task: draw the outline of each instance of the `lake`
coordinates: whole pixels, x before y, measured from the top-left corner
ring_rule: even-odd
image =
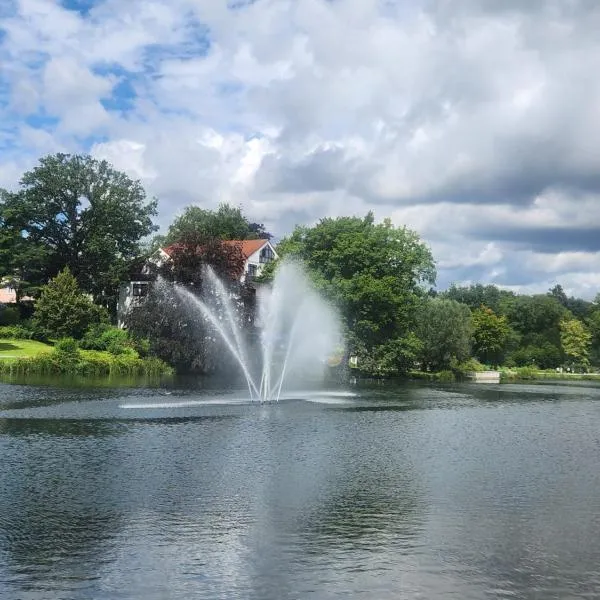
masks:
[[[262,600],[356,598],[360,599],[511,598],[548,600],[600,597],[600,388],[584,382],[578,385],[350,385],[325,391],[303,390],[273,405],[248,404],[243,393],[183,382],[157,388],[0,385],[0,597],[20,599],[239,599]]]

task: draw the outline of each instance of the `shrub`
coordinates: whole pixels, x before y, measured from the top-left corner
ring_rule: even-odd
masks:
[[[0,326],[0,339],[34,339],[34,333],[30,330],[21,325],[6,325],[4,326]]]
[[[67,267],[43,288],[39,299],[36,303],[36,310],[34,318],[36,330],[51,338],[71,337],[80,339],[92,323],[107,322],[108,316],[105,309],[94,304],[91,299],[81,292],[76,280]]]
[[[442,370],[436,374],[436,380],[440,382],[448,383],[457,381],[456,380],[456,378],[452,370]]]
[[[73,338],[63,338],[56,343],[54,350],[51,354],[52,358],[58,362],[62,372],[71,372],[75,371],[80,360],[80,354],[78,344]]]
[[[58,348],[53,351],[30,358],[18,359],[14,361],[0,361],[0,373],[23,374],[51,374],[88,375],[113,375],[150,376],[173,375],[173,369],[159,359],[153,357],[142,359],[135,356],[125,354],[117,356],[101,351],[79,351],[71,340],[64,340],[57,344]]]
[[[14,306],[0,306],[0,326],[9,326],[18,324],[20,320],[20,313],[18,308]]]
[[[149,353],[149,340],[133,338],[130,333],[126,330],[112,326],[106,323],[99,323],[91,326],[86,332],[80,344],[81,348],[91,350],[107,351],[115,355],[127,354],[134,357],[145,356]]]
[[[537,378],[538,371],[537,368],[529,366],[521,367],[516,369],[516,378],[524,380],[532,380]]]

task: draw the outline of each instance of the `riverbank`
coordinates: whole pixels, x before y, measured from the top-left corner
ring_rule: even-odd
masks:
[[[107,351],[89,350],[81,350],[75,346],[71,347],[59,344],[56,346],[31,340],[15,339],[1,339],[0,344],[0,374],[9,375],[55,375],[100,376],[155,376],[173,375],[175,370],[157,357],[140,357],[136,351],[132,350],[118,354],[114,354]]]

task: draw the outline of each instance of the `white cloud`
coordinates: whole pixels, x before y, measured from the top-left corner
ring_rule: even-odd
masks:
[[[321,217],[374,211],[415,228],[431,243],[439,263],[442,283],[454,279],[485,278],[508,285],[547,285],[548,272],[590,295],[597,284],[593,228],[600,228],[600,82],[593,76],[600,69],[600,8],[582,0],[492,3],[481,0],[381,1],[261,0],[231,11],[222,0],[100,0],[86,15],[65,9],[57,0],[18,0],[17,10],[2,22],[6,34],[0,46],[1,75],[11,95],[0,103],[5,121],[11,118],[16,139],[0,163],[0,184],[14,185],[20,169],[32,164],[37,155],[58,149],[91,151],[142,180],[150,193],[159,196],[163,224],[190,201],[212,206],[223,200],[242,204],[252,218],[265,222],[279,234],[299,222],[311,223]]]

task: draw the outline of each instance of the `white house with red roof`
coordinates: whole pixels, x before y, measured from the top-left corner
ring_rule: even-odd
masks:
[[[256,239],[254,240],[231,240],[225,241],[226,244],[239,245],[245,260],[243,272],[240,278],[240,283],[249,283],[260,275],[265,265],[279,257],[270,241],[266,239]],[[131,306],[139,302],[148,293],[150,280],[139,278],[121,286],[117,311],[119,324],[122,324],[124,316]],[[159,249],[156,256],[151,260],[157,265],[163,264],[171,259],[172,246],[165,248]]]

